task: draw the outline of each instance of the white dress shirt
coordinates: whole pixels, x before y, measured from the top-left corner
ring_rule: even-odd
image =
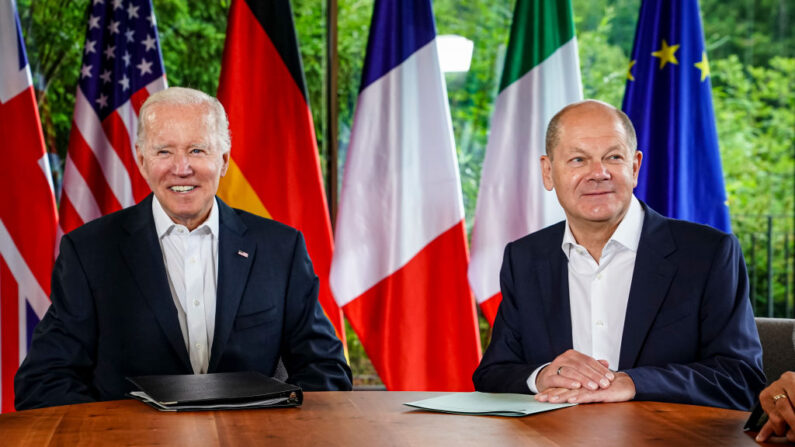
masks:
[[[633,195],[628,211],[602,250],[599,262],[594,259],[587,250],[576,241],[567,222],[561,247],[568,260],[568,277],[573,349],[594,358],[607,360],[610,369],[617,371],[627,306],[637,251],[644,219],[644,212],[638,200]],[[528,386],[532,392],[537,393],[535,382],[538,373],[546,364],[533,371],[528,380]]]
[[[153,214],[158,237],[165,264],[172,297],[177,310],[180,327],[189,355],[192,368],[195,374],[207,373],[215,323],[218,262],[218,242],[219,220],[217,203],[214,198],[210,214],[204,222],[191,232],[183,225],[174,223],[166,213],[155,196],[152,202]]]

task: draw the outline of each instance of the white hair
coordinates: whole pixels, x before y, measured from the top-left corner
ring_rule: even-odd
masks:
[[[231,144],[228,119],[222,104],[214,97],[195,89],[180,87],[171,87],[155,93],[148,97],[140,109],[137,130],[137,145],[142,148],[146,146],[147,128],[155,119],[155,113],[152,107],[156,105],[203,105],[207,107],[205,118],[207,127],[210,131],[213,146],[223,154],[229,152],[231,148]]]

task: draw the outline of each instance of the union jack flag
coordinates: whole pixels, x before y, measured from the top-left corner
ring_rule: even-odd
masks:
[[[44,143],[30,72],[14,0],[0,0],[0,159],[0,189],[3,195],[0,201],[0,412],[14,411],[14,397],[13,380],[18,367],[26,355],[33,329],[49,307],[50,277],[52,268],[57,218],[49,165]]]
[[[155,18],[151,0],[93,0],[89,8],[87,29],[68,152],[64,165],[63,188],[60,205],[60,236],[95,218],[135,204],[149,194],[150,189],[140,174],[135,163],[134,144],[136,136],[138,110],[149,95],[167,87]]]

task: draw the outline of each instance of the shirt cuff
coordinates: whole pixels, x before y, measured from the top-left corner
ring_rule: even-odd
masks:
[[[527,378],[527,383],[528,387],[533,394],[537,394],[538,390],[536,386],[536,380],[537,376],[541,369],[542,369],[551,363],[551,362],[542,365],[535,369],[528,379]]]

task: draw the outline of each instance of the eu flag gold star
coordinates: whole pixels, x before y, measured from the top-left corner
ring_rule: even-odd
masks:
[[[627,79],[631,81],[634,81],[635,79],[631,71],[636,62],[636,60],[632,60],[629,64],[626,75]]]
[[[675,45],[669,46],[664,38],[662,41],[662,46],[660,50],[651,53],[652,56],[660,58],[660,62],[659,69],[662,69],[668,62],[678,65],[678,61],[675,56],[675,52],[679,49],[680,45]]]
[[[701,82],[705,81],[706,78],[710,75],[710,71],[707,57],[706,52],[702,52],[702,60],[699,62],[694,64],[697,68],[701,70]]]

